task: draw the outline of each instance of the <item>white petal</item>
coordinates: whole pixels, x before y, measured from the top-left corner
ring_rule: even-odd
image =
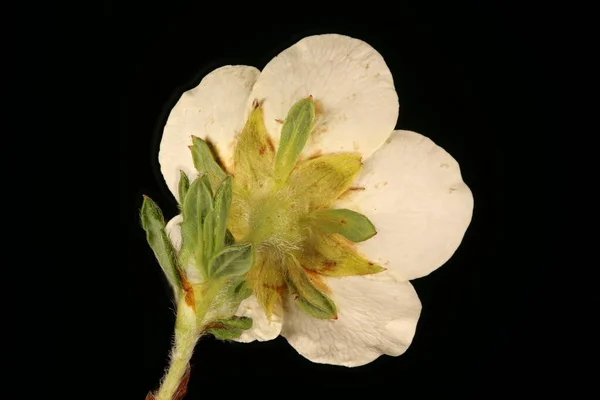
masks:
[[[320,320],[307,316],[288,298],[283,328],[281,333],[299,353],[313,362],[340,365],[351,367],[363,365],[371,362],[383,354],[398,356],[405,352],[411,342],[415,332],[422,305],[410,282],[398,280],[387,271],[373,276],[356,276],[337,278],[326,278],[325,282],[331,290],[331,297],[338,309],[338,320]]]
[[[251,295],[250,297],[242,301],[236,313],[237,316],[243,316],[252,318],[253,323],[251,328],[243,332],[240,338],[234,340],[245,343],[255,341],[253,340],[264,341],[272,340],[279,336],[282,326],[282,320],[280,310],[277,315],[273,314],[271,321],[268,320],[264,309],[258,302],[255,296]]]
[[[467,185],[463,182],[458,163],[445,151],[425,136],[409,131],[395,131],[380,149],[365,161],[363,168],[354,186],[365,187],[364,191],[355,191],[349,196],[337,202],[335,208],[350,208],[367,216],[376,227],[378,234],[372,238],[357,245],[358,250],[371,260],[398,273],[406,279],[413,279],[427,275],[445,263],[457,249],[471,220],[473,209],[473,196]]]
[[[367,43],[346,36],[328,34],[307,37],[285,50],[267,64],[254,86],[250,100],[256,99],[263,103],[266,127],[274,143],[278,144],[282,125],[275,120],[284,120],[291,106],[298,100],[313,95],[322,114],[317,116],[316,127],[304,150],[304,155],[309,156],[320,153],[359,151],[365,158],[373,153],[387,138],[397,123],[399,105],[391,74],[381,55]]]
[[[180,251],[182,242],[181,229],[180,225],[183,219],[182,215],[177,215],[170,220],[166,225],[165,230],[175,249],[178,253]],[[203,278],[200,272],[194,265],[190,263],[185,268],[186,276],[188,280],[192,283],[199,283],[203,281]]]
[[[172,110],[166,123],[160,145],[159,160],[162,174],[171,192],[178,198],[177,188],[181,169],[193,180],[197,175],[188,146],[192,145],[191,134],[204,139],[208,138],[215,146],[221,159],[226,166],[230,166],[233,154],[233,146],[235,135],[242,130],[244,123],[244,112],[252,87],[260,72],[257,68],[247,66],[225,66],[215,70],[203,78],[198,86],[184,93]]]
[[[172,243],[175,250],[179,252],[181,248],[182,241],[181,230],[180,225],[183,220],[182,214],[177,215],[167,222],[165,230]]]

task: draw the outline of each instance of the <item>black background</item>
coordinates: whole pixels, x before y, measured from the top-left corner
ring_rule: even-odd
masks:
[[[283,337],[267,343],[222,343],[210,338],[201,339],[192,361],[192,372],[187,399],[202,398],[211,387],[220,391],[245,384],[258,389],[245,392],[253,395],[293,394],[294,388],[367,387],[369,395],[391,392],[401,397],[406,390],[422,392],[436,386],[448,394],[476,393],[490,386],[509,387],[513,374],[501,364],[509,357],[514,334],[506,311],[499,308],[497,276],[502,276],[503,196],[501,137],[509,111],[515,54],[508,54],[520,33],[510,11],[488,4],[485,9],[473,2],[443,6],[424,3],[387,9],[380,3],[362,4],[351,16],[341,13],[352,7],[348,4],[328,11],[316,2],[292,7],[254,3],[242,7],[227,3],[209,11],[200,4],[189,8],[174,6],[110,6],[108,10],[116,23],[118,90],[121,115],[121,231],[128,254],[129,291],[138,306],[134,316],[124,310],[129,319],[124,340],[136,356],[130,382],[135,398],[141,399],[158,384],[168,360],[174,319],[170,290],[145,240],[137,215],[144,193],[156,201],[168,219],[177,214],[176,203],[159,174],[157,157],[161,131],[168,112],[182,92],[197,85],[206,72],[225,64],[246,64],[262,68],[273,56],[306,35],[321,33],[341,33],[364,40],[382,54],[392,72],[400,101],[399,129],[413,130],[431,138],[459,162],[464,180],[474,193],[475,205],[472,222],[458,251],[445,265],[427,277],[412,281],[424,306],[413,343],[405,354],[397,358],[384,356],[363,367],[350,368],[313,364],[296,353]]]

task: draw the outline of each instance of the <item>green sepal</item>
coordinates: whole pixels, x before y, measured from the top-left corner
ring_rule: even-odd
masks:
[[[173,288],[176,297],[182,287],[181,278],[179,274],[179,267],[177,261],[176,253],[166,233],[164,217],[159,207],[149,197],[144,196],[143,202],[140,213],[141,224],[146,233],[146,237],[147,241],[154,253],[168,281]]]
[[[235,316],[227,319],[219,319],[210,324],[206,331],[207,332],[213,335],[218,339],[225,340],[229,340],[239,338],[243,332],[243,331],[252,328],[252,318]]]
[[[224,246],[229,246],[235,243],[235,239],[232,233],[227,229],[225,235],[224,242]]]
[[[215,241],[214,232],[214,218],[215,210],[213,209],[208,212],[204,221],[203,228],[203,240],[202,240],[204,248],[203,251],[204,260],[203,265],[208,266],[209,261],[214,253],[214,239]],[[206,276],[210,276],[210,272],[206,275]]]
[[[242,276],[248,272],[252,266],[254,259],[253,249],[251,244],[247,243],[248,244],[242,244],[232,245],[224,248],[213,256],[210,260],[208,268],[208,276],[211,277],[217,278],[233,276]]]
[[[185,265],[188,261],[193,256],[196,267],[203,271],[205,263],[204,248],[204,238],[203,225],[207,215],[213,208],[213,200],[207,176],[203,175],[195,179],[189,187],[182,207],[183,220],[181,224],[182,242],[182,249],[180,255],[180,262]]]
[[[275,178],[279,181],[285,181],[290,174],[312,131],[315,118],[315,103],[311,96],[295,103],[290,109],[282,127],[280,141],[276,156],[275,165]]]
[[[359,213],[346,209],[327,209],[315,211],[312,215],[312,221],[315,226],[327,232],[340,234],[353,242],[359,242],[364,241],[372,237],[377,233],[375,227],[367,217]]]
[[[189,189],[190,184],[189,179],[183,170],[180,170],[180,179],[178,185],[178,189],[179,205],[181,210],[183,211],[183,206],[184,200]]]
[[[290,268],[287,281],[288,288],[293,298],[295,303],[303,312],[312,317],[319,319],[337,319],[337,308],[334,302],[323,292],[316,288],[302,268],[298,266]]]
[[[215,160],[213,155],[207,143],[203,140],[195,136],[192,136],[192,145],[190,148],[194,165],[200,175],[206,174],[208,176],[212,188],[217,188],[226,176],[225,172],[221,168]]]
[[[248,285],[246,280],[242,277],[233,277],[231,283],[232,283],[229,287],[228,295],[232,302],[237,304],[237,305],[247,298],[252,294],[252,289]],[[235,284],[236,280],[239,280],[239,283]]]
[[[214,203],[214,252],[220,251],[225,245],[225,240],[227,229],[227,221],[232,199],[232,179],[228,175],[222,182],[216,191]]]

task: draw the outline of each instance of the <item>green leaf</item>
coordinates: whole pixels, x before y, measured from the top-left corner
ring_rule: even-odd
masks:
[[[203,232],[203,242],[204,248],[203,252],[204,258],[204,264],[209,266],[208,262],[214,254],[214,217],[215,209],[209,211],[204,221]],[[210,277],[210,270],[208,275]]]
[[[236,339],[240,337],[243,331],[241,330],[235,330],[216,328],[210,328],[206,329],[206,333],[212,334],[216,338],[222,340],[231,340]]]
[[[251,244],[238,244],[227,247],[223,249],[212,257],[209,263],[209,277],[241,276],[247,273],[252,266],[254,257]]]
[[[175,251],[165,231],[165,222],[161,209],[148,197],[145,195],[140,213],[140,217],[142,226],[146,233],[146,238],[171,286],[173,287],[176,297],[182,285]]]
[[[237,304],[237,305],[247,298],[252,294],[252,291],[248,285],[246,280],[242,277],[233,277],[231,281],[231,285],[229,287],[228,293],[228,297],[232,302]]]
[[[197,178],[190,186],[185,198],[182,210],[183,220],[181,224],[182,240],[181,261],[183,264],[187,263],[190,257],[193,257],[196,266],[200,271],[204,270],[206,266],[204,260],[203,225],[207,215],[213,208],[213,202],[212,195],[207,177],[205,175]]]
[[[229,246],[235,243],[235,239],[232,233],[227,229],[226,232],[224,242],[225,246]]]
[[[312,215],[314,225],[319,228],[327,232],[340,234],[353,242],[359,242],[364,241],[372,237],[377,233],[374,226],[367,217],[359,213],[346,209],[327,209],[315,211]]]
[[[335,303],[324,293],[316,288],[302,268],[298,263],[296,266],[288,269],[289,275],[287,283],[290,293],[293,297],[296,304],[303,312],[312,317],[319,319],[337,319],[337,309]]]
[[[248,317],[233,316],[233,317],[226,319],[218,319],[215,323],[224,325],[228,329],[237,329],[246,330],[251,328],[253,323],[252,319]]]
[[[179,203],[181,208],[182,208],[184,201],[186,195],[189,189],[190,184],[189,179],[183,170],[181,170],[180,173],[180,178],[178,186]]]
[[[252,326],[252,319],[247,317],[241,317],[235,316],[230,318],[217,320],[210,324],[206,331],[212,334],[217,338],[223,340],[229,340],[239,338],[244,330],[250,329]]]
[[[276,156],[275,165],[275,176],[278,181],[285,181],[288,177],[294,167],[298,157],[305,146],[306,142],[312,131],[315,118],[315,103],[311,96],[295,103],[289,111],[282,128],[280,141]]]
[[[208,177],[212,188],[217,188],[226,176],[225,172],[224,172],[215,160],[213,155],[207,143],[199,137],[192,136],[192,146],[190,146],[194,165],[200,175],[206,174]]]
[[[222,182],[216,192],[214,204],[214,252],[220,251],[224,247],[227,228],[227,221],[232,199],[232,179],[228,175]]]

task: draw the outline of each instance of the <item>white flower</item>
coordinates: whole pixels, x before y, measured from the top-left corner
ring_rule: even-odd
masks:
[[[337,320],[316,319],[305,314],[285,295],[282,309],[269,319],[254,295],[243,301],[236,315],[253,317],[253,327],[242,335],[239,341],[270,340],[281,334],[300,354],[314,362],[350,366],[365,365],[383,354],[397,356],[405,352],[413,339],[422,304],[409,280],[427,275],[445,263],[458,247],[470,222],[473,208],[473,196],[462,180],[458,163],[446,152],[426,137],[414,132],[395,130],[399,106],[391,74],[379,52],[360,40],[334,34],[307,37],[284,51],[268,63],[262,72],[251,66],[226,66],[209,73],[197,87],[184,93],[173,109],[165,126],[159,156],[162,173],[170,190],[176,198],[180,169],[192,178],[197,176],[188,148],[191,134],[211,142],[227,168],[231,173],[236,137],[244,126],[256,98],[261,103],[268,134],[276,147],[279,141],[282,124],[290,107],[300,99],[313,95],[318,111],[315,128],[302,153],[303,158],[329,153],[358,152],[363,156],[363,168],[353,186],[365,190],[355,190],[337,201],[333,208],[346,208],[365,214],[375,226],[378,234],[370,239],[356,244],[356,250],[370,260],[384,267],[386,271],[371,275],[323,278],[338,309]],[[177,222],[182,221],[178,215],[166,226],[176,247],[180,241]]]

